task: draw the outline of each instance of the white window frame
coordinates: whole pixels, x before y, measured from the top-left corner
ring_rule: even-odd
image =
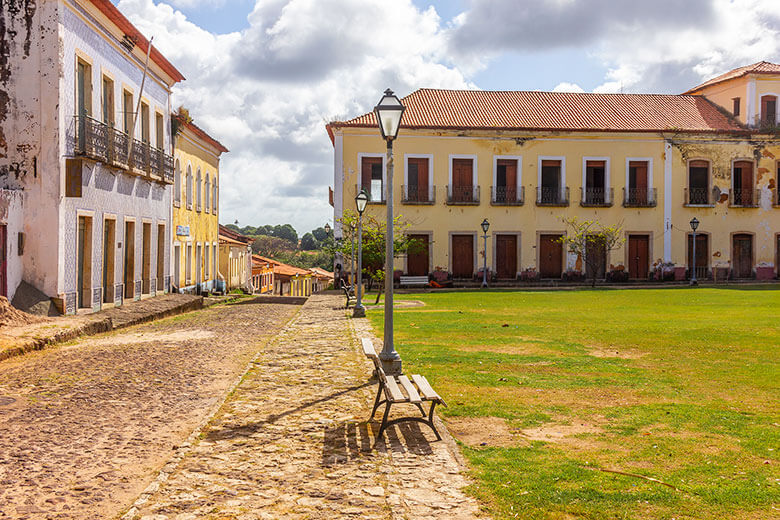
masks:
[[[518,196],[520,195],[522,184],[522,155],[493,155],[492,187],[497,187],[497,164],[499,160],[516,160],[517,164],[517,172],[516,187]],[[494,201],[492,194],[490,198]]]
[[[448,160],[448,191],[447,196],[452,197],[453,177],[453,159],[472,159],[472,184],[476,196],[476,190],[478,186],[478,156],[475,154],[450,154]]]
[[[408,187],[409,183],[408,179],[409,165],[409,159],[427,159],[429,164],[428,167],[428,191],[429,201],[432,195],[434,183],[433,182],[433,170],[434,158],[433,154],[404,154],[404,180],[403,185]]]
[[[581,186],[583,189],[588,187],[586,185],[587,176],[586,172],[587,166],[588,161],[605,161],[605,183],[604,187],[605,191],[611,188],[611,171],[610,173],[611,164],[610,157],[584,156],[582,158],[582,182]]]
[[[647,182],[648,186],[648,190],[652,190],[654,186],[653,183],[653,157],[626,157],[625,162],[625,189],[628,190],[629,188],[629,179],[630,181],[629,168],[630,162],[646,162],[648,165],[648,177]]]
[[[542,177],[542,162],[547,160],[554,161],[561,161],[561,174],[560,172],[561,180],[560,188],[563,195],[567,186],[566,181],[566,156],[545,156],[539,155],[537,158],[537,188],[541,188],[542,183],[541,175]]]
[[[757,108],[758,114],[758,119],[757,123],[760,125],[763,118],[763,114],[761,111],[761,98],[768,96],[775,96],[776,100],[775,124],[780,126],[780,94],[772,92],[763,92],[758,95],[758,104]]]

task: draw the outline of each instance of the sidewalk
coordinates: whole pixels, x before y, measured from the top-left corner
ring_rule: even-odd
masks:
[[[59,317],[45,320],[39,323],[17,327],[5,327],[0,330],[0,361],[34,350],[40,350],[47,346],[72,340],[81,336],[101,333],[203,308],[203,297],[184,294],[169,294],[134,302],[128,302],[122,306],[109,309],[92,314]]]
[[[479,505],[462,491],[468,482],[455,445],[442,427],[444,441],[436,442],[433,433],[413,422],[391,427],[377,450],[370,450],[378,423],[366,423],[375,388],[368,380],[373,367],[358,351],[358,335],[369,334],[366,321],[347,319],[341,296],[315,295],[304,305],[298,315],[256,356],[252,367],[212,421],[191,436],[192,442],[180,446],[175,455],[123,518],[148,520],[235,519],[329,519],[344,518],[377,519],[476,519]]]

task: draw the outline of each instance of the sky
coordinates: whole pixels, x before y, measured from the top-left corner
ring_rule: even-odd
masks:
[[[333,185],[333,149],[324,127],[328,121],[348,119],[370,111],[388,86],[402,97],[421,87],[459,89],[679,93],[732,68],[764,60],[780,63],[780,0],[761,0],[473,0],[114,0],[121,10],[188,79],[174,88],[173,107],[186,106],[195,122],[231,150],[222,157],[220,173],[220,220],[223,224],[239,221],[239,225],[292,224],[301,234],[332,221],[333,212],[328,203],[328,187]]]

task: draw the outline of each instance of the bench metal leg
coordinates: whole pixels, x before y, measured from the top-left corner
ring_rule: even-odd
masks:
[[[379,431],[374,442],[378,442],[382,437],[382,435],[387,427],[396,421],[392,421],[389,423],[387,421],[392,403],[389,401],[387,401],[385,410]]]
[[[426,417],[426,413],[421,403],[415,403],[415,404],[420,411],[423,417]]]
[[[379,382],[377,394],[372,411],[371,416],[370,414],[369,420],[373,418],[378,408],[381,404],[380,398],[382,394],[383,390],[383,386],[381,382],[382,381]]]
[[[387,428],[395,424],[403,422],[419,422],[428,425],[435,435],[437,440],[441,441],[441,437],[434,424],[434,412],[437,402],[432,400],[430,409],[426,418],[414,417],[403,417],[388,421],[389,412],[392,403],[390,401],[386,401],[386,407],[380,427],[379,431],[374,442],[378,442],[382,437],[382,435]]]

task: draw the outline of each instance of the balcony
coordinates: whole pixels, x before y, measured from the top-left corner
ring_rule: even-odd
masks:
[[[92,118],[85,116],[76,116],[75,121],[74,152],[76,156],[84,156],[117,168],[127,171],[132,171],[138,174],[159,179],[168,184],[174,184],[174,159],[160,150],[140,141],[133,140],[132,157],[128,158],[129,136],[123,132]]]
[[[623,188],[624,197],[623,200],[623,206],[628,208],[632,207],[636,208],[649,207],[657,207],[657,192],[655,188]]]
[[[560,188],[552,187],[537,187],[537,193],[536,206],[569,206],[569,188],[567,187]]]
[[[454,186],[446,185],[447,195],[447,205],[480,205],[480,186]]]
[[[731,207],[754,208],[759,207],[761,191],[757,189],[732,189],[729,195],[729,204]]]
[[[421,189],[419,186],[414,186],[402,185],[402,203],[410,205],[433,205],[435,202],[435,186],[425,187]]]
[[[583,187],[581,190],[581,195],[580,206],[585,207],[611,207],[613,204],[613,188],[603,188]]]
[[[684,195],[684,205],[694,207],[713,207],[715,198],[713,191],[707,188],[685,188]]]
[[[368,196],[368,204],[386,204],[385,191],[383,186],[381,189],[377,190],[365,189]],[[357,195],[363,188],[356,184],[355,187],[355,194]]]
[[[520,206],[524,204],[524,187],[522,186],[518,188],[513,186],[491,186],[491,205],[500,206]]]

